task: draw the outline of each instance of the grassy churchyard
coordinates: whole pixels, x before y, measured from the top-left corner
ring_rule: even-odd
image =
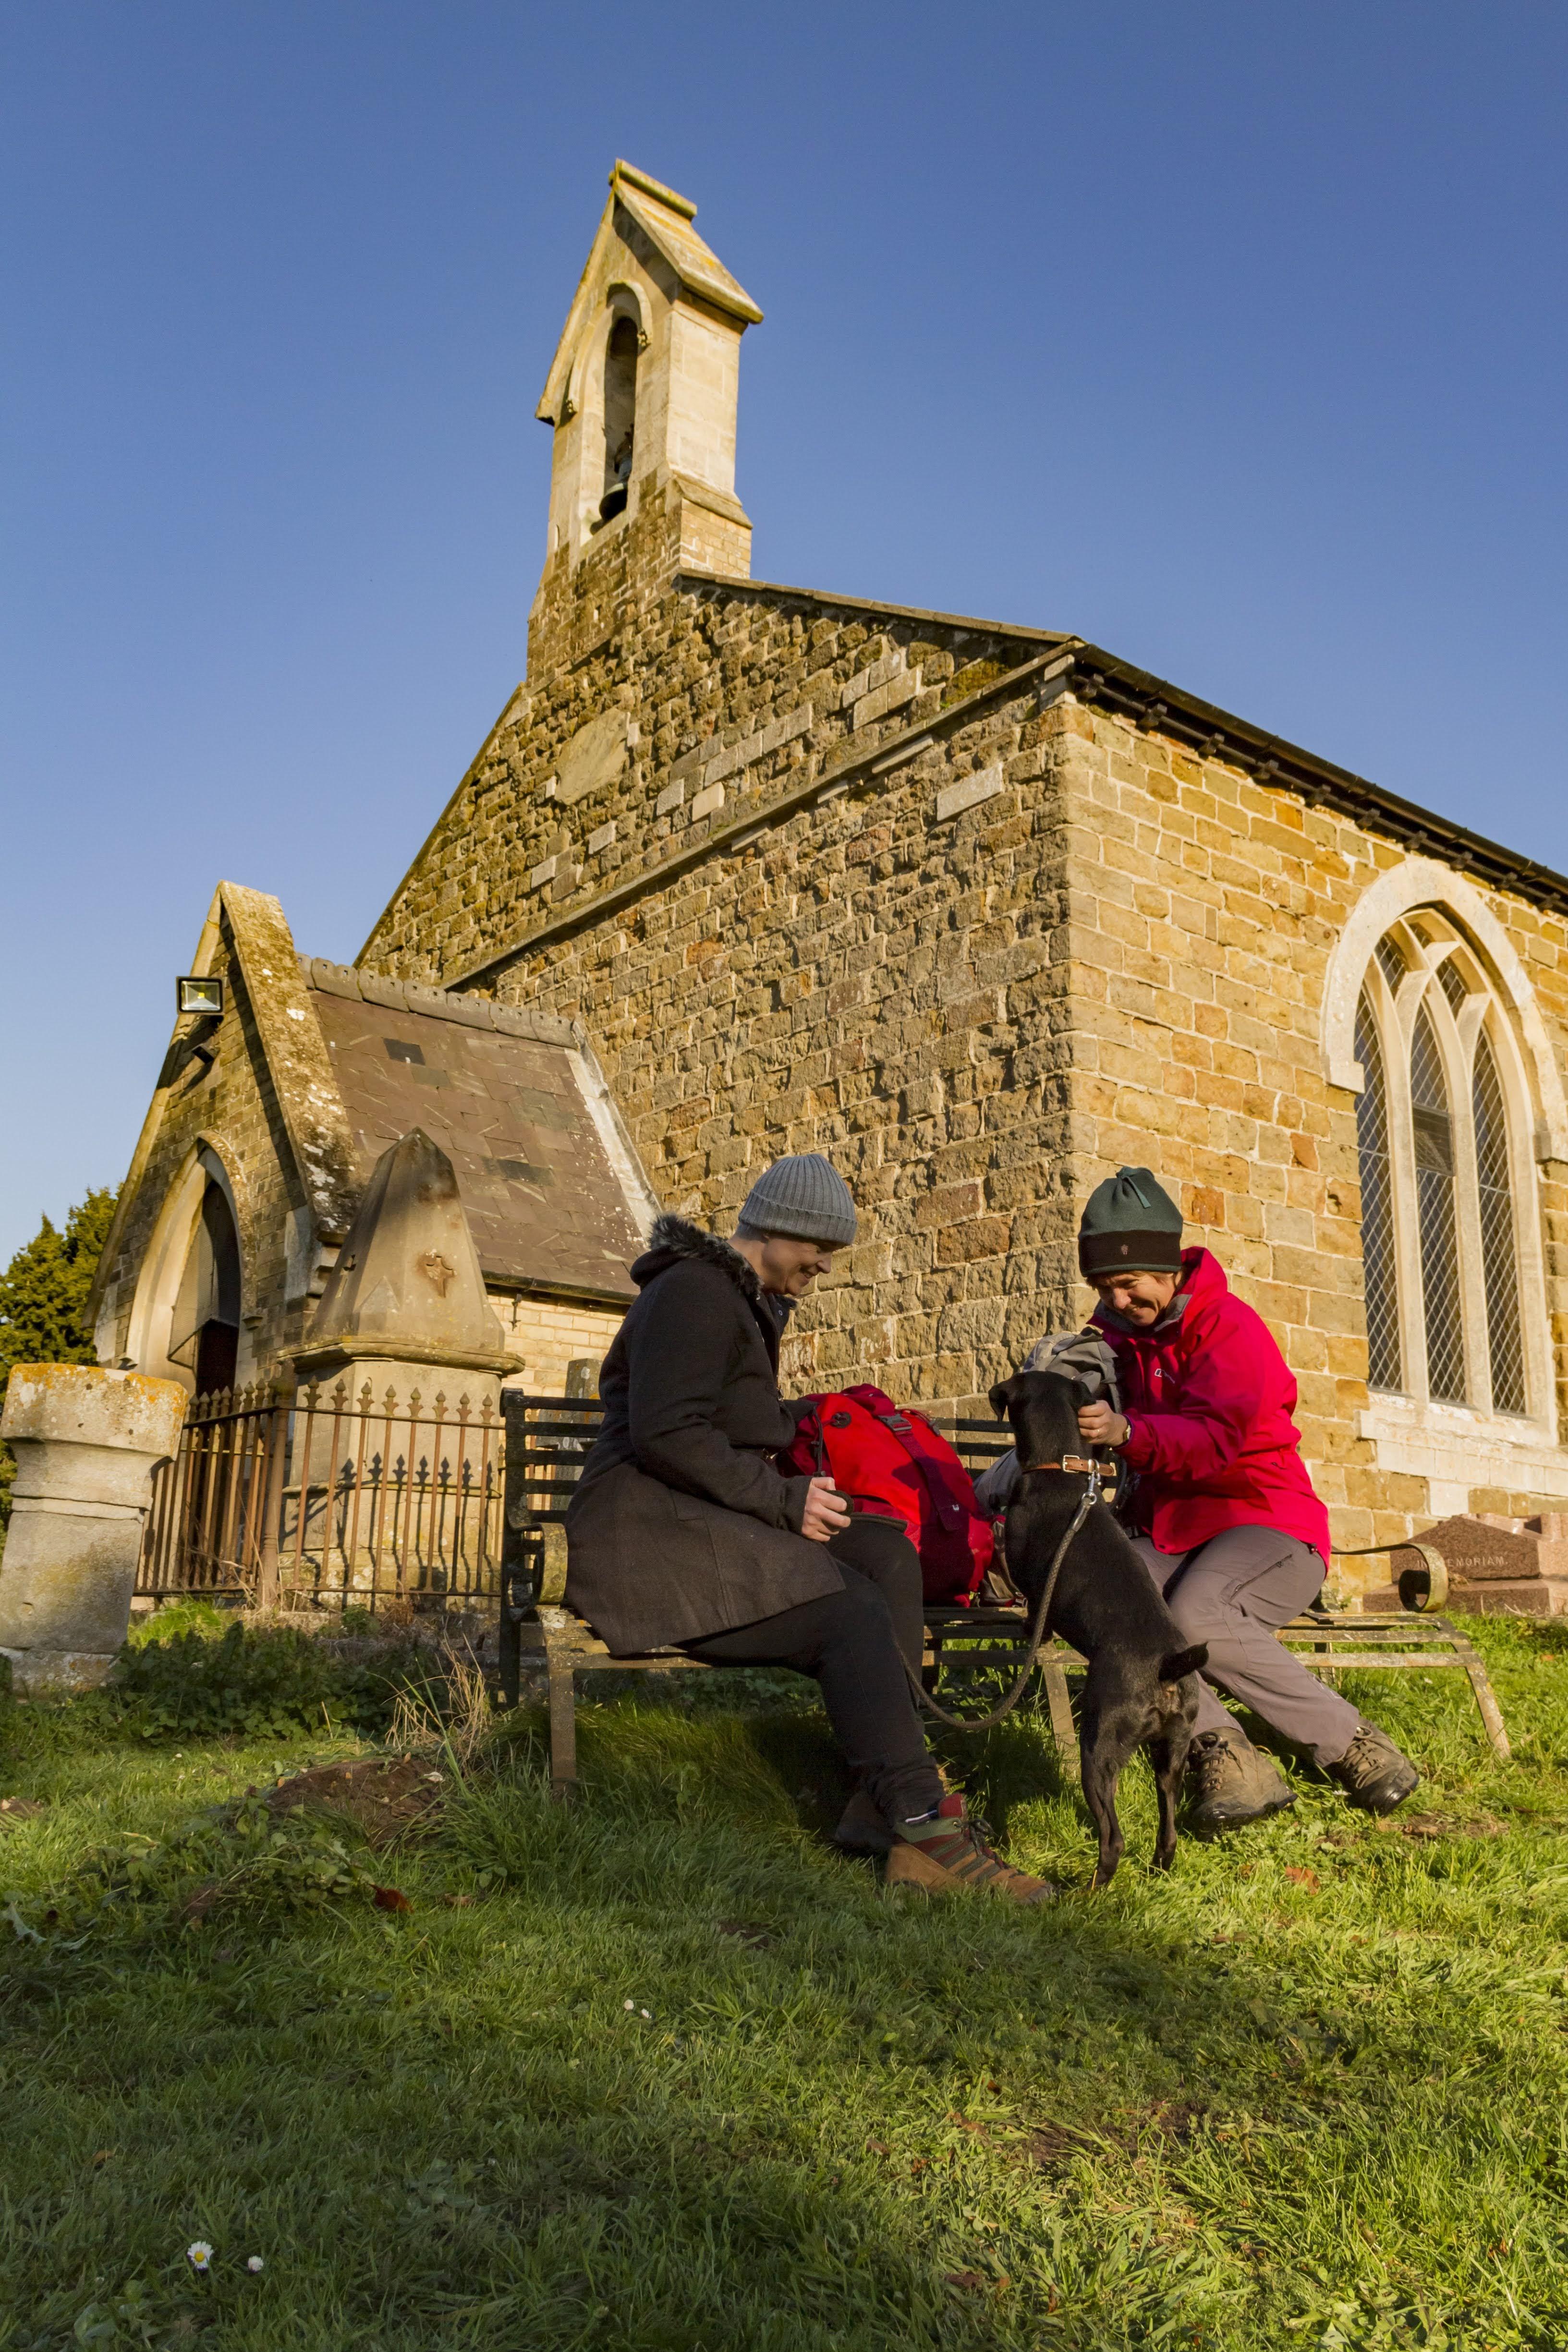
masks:
[[[486,1725],[462,1706],[444,1743],[366,1667],[340,1670],[278,1633],[216,1635],[198,1612],[195,1635],[133,1653],[121,1696],[0,1712],[1,2342],[10,2352],[121,2344],[262,2352],[444,2347],[867,2352],[930,2347],[1560,2347],[1568,2341],[1568,1629],[1481,1626],[1518,1761],[1494,1762],[1460,1675],[1344,1677],[1427,1772],[1405,1817],[1373,1825],[1304,1774],[1295,1811],[1221,1846],[1186,1843],[1165,1882],[1131,1857],[1110,1894],[1089,1897],[1087,1821],[1037,1717],[946,1749],[1016,1858],[1070,1890],[1048,1910],[884,1899],[873,1871],[824,1844],[844,1788],[811,1690],[784,1677],[690,1676],[582,1708],[583,1806],[549,1801],[536,1715]],[[1125,1784],[1134,1856],[1152,1840],[1152,1793],[1141,1759]],[[336,1784],[321,1766],[382,1751],[407,1760]],[[277,1784],[308,1771],[305,1804]]]

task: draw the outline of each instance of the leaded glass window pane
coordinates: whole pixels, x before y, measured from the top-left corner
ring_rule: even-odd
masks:
[[[1418,1011],[1412,1041],[1411,1087],[1424,1313],[1429,1393],[1439,1400],[1463,1402],[1466,1393],[1465,1358],[1457,1242],[1452,1120],[1436,1040],[1425,1010]]]
[[[1451,957],[1445,958],[1438,969],[1439,981],[1449,1004],[1457,1013],[1464,1004],[1468,992],[1464,980]]]
[[[1526,1410],[1516,1244],[1509,1170],[1507,1129],[1501,1085],[1491,1047],[1483,1032],[1478,1039],[1472,1088],[1480,1224],[1493,1410],[1521,1414]]]
[[[1407,968],[1402,952],[1390,936],[1384,935],[1377,943],[1374,950],[1377,961],[1391,991],[1396,992]]]
[[[1358,1005],[1354,1052],[1363,1067],[1365,1084],[1357,1102],[1359,1171],[1370,1385],[1376,1389],[1397,1390],[1403,1385],[1396,1284],[1392,1179],[1384,1063],[1380,1040],[1365,994]]]

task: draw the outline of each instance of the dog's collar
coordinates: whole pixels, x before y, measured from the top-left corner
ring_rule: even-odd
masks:
[[[1046,1471],[1091,1475],[1103,1484],[1114,1483],[1117,1474],[1115,1465],[1101,1464],[1090,1458],[1076,1455],[1066,1454],[1055,1460],[1022,1464],[1021,1475]]]

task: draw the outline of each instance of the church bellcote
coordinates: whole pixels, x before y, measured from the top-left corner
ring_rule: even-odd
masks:
[[[648,591],[684,567],[744,577],[750,570],[750,522],[733,493],[740,337],[763,313],[694,230],[695,205],[621,160],[610,173],[608,198],[536,412],[553,429],[552,483],[546,563],[531,620],[530,675],[574,657],[628,584]]]

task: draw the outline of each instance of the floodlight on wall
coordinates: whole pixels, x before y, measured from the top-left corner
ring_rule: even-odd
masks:
[[[178,1012],[182,1014],[221,1015],[224,1008],[225,981],[221,975],[206,976],[186,975],[178,977],[176,982]]]

